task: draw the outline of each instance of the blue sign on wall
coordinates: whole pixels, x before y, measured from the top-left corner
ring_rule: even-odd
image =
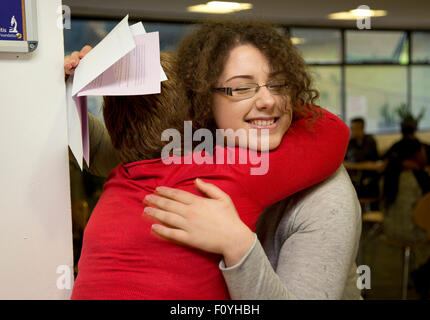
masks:
[[[25,9],[24,0],[0,0],[0,40],[5,40],[26,41],[25,26]]]

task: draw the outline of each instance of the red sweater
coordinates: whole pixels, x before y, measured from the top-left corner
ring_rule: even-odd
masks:
[[[200,195],[192,183],[197,177],[216,185],[231,197],[241,218],[247,226],[254,230],[258,219],[263,210],[274,203],[323,180],[332,175],[341,164],[348,144],[349,130],[341,120],[323,109],[323,116],[309,129],[304,128],[307,122],[304,118],[294,121],[278,148],[269,153],[269,171],[264,175],[250,175],[250,168],[259,166],[238,163],[239,148],[214,147],[214,156],[225,150],[228,158],[236,154],[236,164],[177,164],[165,165],[160,159],[146,160],[120,165],[110,173],[102,194],[94,210],[84,233],[83,246],[79,264],[79,271],[73,290],[72,299],[167,299],[171,300],[192,299],[229,299],[227,288],[218,266],[221,256],[174,244],[158,237],[151,233],[151,225],[155,222],[150,217],[142,216],[144,206],[142,200],[146,195],[154,192],[157,186],[167,186],[181,189]],[[195,153],[194,159],[203,155]]]

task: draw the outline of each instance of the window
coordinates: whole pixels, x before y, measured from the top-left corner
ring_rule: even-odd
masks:
[[[430,32],[413,32],[411,36],[412,40],[412,61],[415,63],[430,63]]]
[[[350,30],[345,32],[346,49],[346,63],[365,63],[369,62],[376,63],[393,63],[408,64],[408,48],[407,33],[399,31],[355,31]]]
[[[147,32],[153,32],[158,31],[160,39],[160,51],[176,51],[179,43],[186,34],[190,33],[194,29],[194,25],[190,24],[174,23],[164,23],[144,22],[143,20],[143,24]]]
[[[423,108],[425,111],[424,118],[420,121],[419,126],[419,130],[430,130],[430,77],[430,66],[413,66],[411,72],[412,101],[411,103],[412,107],[411,110],[414,116],[418,116]]]
[[[97,45],[118,23],[120,21],[102,20],[73,19],[71,28],[70,30],[64,29],[65,54],[69,54],[74,51],[78,50],[87,44],[93,46]],[[186,33],[190,32],[193,28],[193,24],[171,23],[165,23],[143,22],[146,31],[151,32],[158,31],[160,39],[160,51],[175,51],[180,41]],[[134,24],[130,21],[130,25]]]
[[[341,88],[341,66],[314,66],[310,69],[314,82],[314,87],[319,91],[320,95],[319,99],[316,104],[341,117],[342,115]]]
[[[292,28],[290,32],[292,41],[297,47],[306,61],[309,63],[341,63],[341,34],[340,30],[305,28]]]
[[[346,91],[346,117],[348,124],[350,119],[359,116],[366,118],[366,129],[371,133],[398,132],[399,128],[399,119],[395,110],[402,104],[407,102],[407,67],[397,66],[348,66],[345,71]]]
[[[71,23],[71,29],[64,29],[64,40],[65,54],[67,55],[74,51],[80,50],[85,45],[95,46],[117,25],[118,21],[91,20],[73,19]]]

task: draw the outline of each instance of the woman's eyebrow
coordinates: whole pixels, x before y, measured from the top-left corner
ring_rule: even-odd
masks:
[[[225,82],[227,82],[234,79],[239,78],[249,79],[253,79],[253,76],[249,75],[236,75],[238,76],[234,76],[226,80]]]

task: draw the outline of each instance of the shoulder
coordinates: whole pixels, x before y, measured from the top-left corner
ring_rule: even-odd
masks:
[[[370,143],[376,143],[376,141],[373,135],[370,135],[366,134],[365,137],[366,141]]]
[[[357,196],[346,169],[342,165],[334,174],[324,181],[301,192],[300,192],[278,204],[276,209],[277,215],[275,214],[273,220],[278,215],[277,236],[285,239],[295,232],[302,232],[324,230],[329,230],[341,228],[345,231],[347,230],[358,229],[361,224],[361,211]]]

